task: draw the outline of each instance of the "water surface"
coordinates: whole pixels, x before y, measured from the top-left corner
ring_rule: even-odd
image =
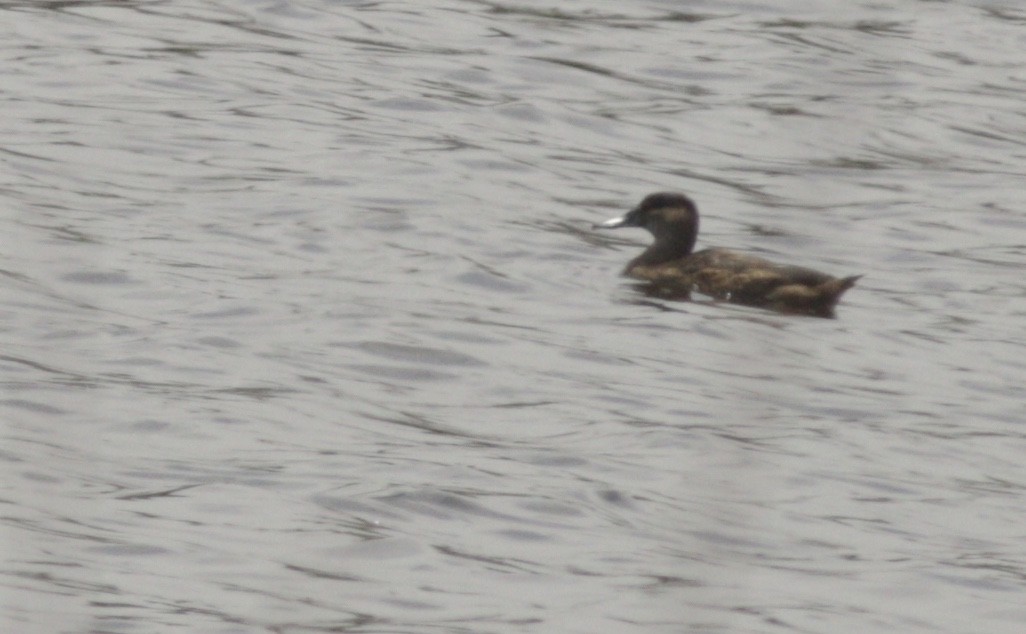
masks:
[[[817,632],[1019,632],[1025,619],[1023,413],[1026,222],[1022,192],[1025,78],[1021,57],[1026,11],[989,2],[760,2],[512,3],[459,0],[416,3],[305,1],[0,2],[3,19],[2,229],[3,527],[6,632]],[[710,302],[652,302],[616,274],[648,238],[640,233],[595,234],[589,228],[662,188],[687,191],[704,211],[700,244],[730,246],[839,275],[865,274],[831,320],[799,318]]]

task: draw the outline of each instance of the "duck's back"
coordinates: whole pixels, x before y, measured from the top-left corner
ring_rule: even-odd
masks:
[[[841,294],[853,285],[858,277],[838,278],[804,267],[777,264],[761,258],[724,249],[715,248],[700,251],[678,259],[656,264],[632,263],[625,272],[629,276],[649,281],[658,295],[666,297],[687,296],[692,290],[717,298],[748,305],[771,308],[782,311],[821,315],[830,315]]]

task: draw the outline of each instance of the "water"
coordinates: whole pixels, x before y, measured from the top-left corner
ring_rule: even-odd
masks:
[[[1021,64],[1025,11],[989,2],[792,3],[647,1],[378,3],[309,0],[229,2],[4,2],[2,8],[3,430],[3,629],[20,632],[708,632],[1019,632],[1026,617],[1026,548],[1023,544],[1024,230],[1022,176],[1026,74]],[[712,302],[660,303],[641,296],[616,273],[648,239],[639,233],[596,234],[589,228],[659,189],[687,190],[704,211],[700,245],[732,246],[840,275],[865,274],[830,320],[791,317]]]

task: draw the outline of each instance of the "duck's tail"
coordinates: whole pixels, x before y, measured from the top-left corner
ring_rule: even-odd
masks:
[[[858,280],[863,276],[861,275],[856,275],[843,278],[834,279],[819,285],[824,295],[832,298],[835,303],[841,296],[844,292],[853,287]]]
[[[855,284],[863,275],[856,275],[843,278],[836,278],[820,284],[817,288],[819,300],[818,310],[825,316],[832,316],[834,308],[844,293],[855,285]]]

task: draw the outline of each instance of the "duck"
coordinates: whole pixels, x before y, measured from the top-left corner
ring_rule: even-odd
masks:
[[[661,298],[687,300],[694,290],[719,300],[786,313],[833,318],[835,307],[843,294],[854,286],[860,275],[839,278],[806,267],[778,264],[762,258],[722,248],[709,248],[693,253],[698,232],[699,218],[697,207],[687,195],[675,192],[659,192],[648,195],[635,207],[625,214],[595,225],[594,229],[612,229],[626,227],[644,228],[652,234],[654,241],[646,250],[629,262],[622,275],[643,281],[646,293]]]

